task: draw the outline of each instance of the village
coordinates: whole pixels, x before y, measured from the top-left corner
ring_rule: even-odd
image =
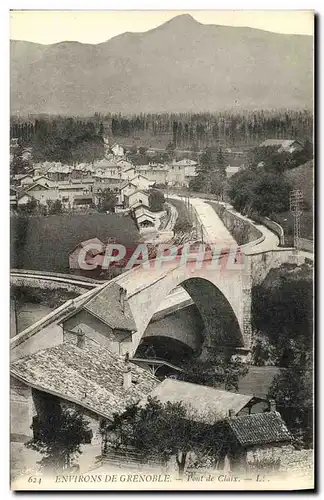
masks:
[[[217,462],[199,459],[188,443],[171,453],[163,467],[174,472],[178,465],[181,475],[185,467],[191,481],[199,474],[216,466],[221,481],[235,481],[235,474],[249,474],[262,471],[277,473],[293,466],[299,472],[309,467],[309,454],[295,450],[292,436],[276,407],[275,401],[268,397],[269,389],[277,372],[277,368],[249,366],[249,374],[241,379],[235,391],[220,382],[219,388],[191,383],[181,377],[182,370],[148,343],[143,343],[130,355],[138,326],[128,303],[124,286],[109,281],[73,300],[56,318],[51,312],[48,318],[59,326],[53,345],[47,337],[46,316],[35,330],[34,325],[13,337],[11,374],[12,380],[12,439],[16,444],[37,438],[37,430],[40,420],[50,418],[54,406],[64,412],[76,411],[82,415],[88,426],[81,441],[82,451],[77,470],[86,475],[94,467],[95,473],[99,475],[109,467],[129,467],[133,470],[152,470],[162,466],[158,457],[144,456],[134,448],[116,440],[115,418],[116,410],[121,416],[134,403],[139,409],[146,405],[159,404],[162,412],[167,404],[181,404],[185,413],[170,431],[179,432],[184,418],[188,425],[194,425],[198,436],[207,432],[215,433],[215,444],[219,439],[219,432],[223,436],[222,452],[216,451]],[[152,192],[162,185],[165,194],[187,189],[191,178],[196,176],[200,161],[186,158],[163,165],[152,164],[135,166],[127,159],[124,148],[116,144],[109,148],[106,141],[106,157],[93,163],[70,166],[50,163],[34,164],[32,171],[13,177],[11,189],[15,195],[15,201],[11,201],[11,210],[18,210],[33,199],[39,206],[61,201],[63,212],[87,210],[98,206],[101,190],[109,190],[117,199],[111,210],[118,214],[133,214],[142,236],[154,229],[160,240],[173,241],[173,230],[178,214],[176,208],[163,195],[161,205],[152,212],[150,200]],[[96,237],[79,243],[69,254],[69,270],[78,276],[82,275],[78,259],[81,249],[90,244],[100,246],[99,250],[87,253],[87,264],[102,263],[105,244]],[[290,154],[301,149],[303,144],[293,140],[268,140],[259,147],[271,147]],[[225,238],[231,236],[212,210],[217,233]],[[157,312],[155,332],[147,335],[162,335],[164,316]],[[226,171],[228,177],[245,167],[240,155],[240,166],[227,165]],[[21,449],[24,460],[35,462],[37,456],[30,450],[28,460],[25,449]],[[175,323],[179,329],[178,335],[188,335],[190,327]],[[195,212],[203,227],[206,222],[196,205]],[[167,316],[179,308],[167,305]],[[211,241],[208,224],[204,229],[207,241]],[[176,295],[185,291],[177,287],[170,291]],[[232,359],[225,351],[218,360]],[[47,349],[38,349],[43,343]],[[199,464],[194,467],[190,466],[190,462]]]
[[[41,208],[47,209],[55,203],[59,203],[60,211],[72,212],[81,212],[87,209],[99,206],[103,193],[110,193],[114,200],[110,209],[117,213],[133,211],[140,227],[153,227],[160,224],[157,218],[149,209],[149,194],[151,188],[162,188],[167,194],[169,190],[188,190],[191,180],[197,176],[199,165],[199,154],[195,155],[196,160],[184,157],[165,163],[150,162],[146,165],[135,165],[128,158],[128,154],[124,147],[118,144],[109,145],[108,139],[104,137],[105,157],[90,164],[63,165],[59,162],[45,162],[41,164],[35,163],[24,173],[16,174],[11,177],[10,194],[10,206],[12,210],[18,209],[26,206],[33,201]],[[241,151],[233,151],[227,147],[224,153],[226,164],[226,177],[229,178],[243,168],[247,162],[247,156]],[[259,147],[277,147],[279,151],[285,151],[290,153],[301,150],[303,146],[298,140],[265,140]],[[17,146],[17,139],[12,139],[10,148],[12,157]],[[26,160],[33,154],[28,149],[25,153]],[[155,156],[154,150],[147,154]],[[260,168],[264,163],[260,162]]]
[[[10,478],[12,490],[193,491],[311,490],[314,486],[315,434],[314,382],[315,158],[313,94],[314,13],[306,11],[188,11],[153,10],[147,11],[10,10],[10,122],[9,126],[10,306]]]

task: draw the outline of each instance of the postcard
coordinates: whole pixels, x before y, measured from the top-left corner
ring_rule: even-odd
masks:
[[[314,489],[314,294],[314,111],[313,107],[314,11],[199,11],[117,11],[11,10],[10,15],[10,221],[10,465],[12,490],[105,490],[262,491]]]

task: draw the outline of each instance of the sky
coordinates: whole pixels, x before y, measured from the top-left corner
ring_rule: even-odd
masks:
[[[116,11],[54,10],[11,10],[10,15],[10,39],[23,40],[46,44],[69,40],[93,44],[103,42],[119,34],[127,31],[136,32],[143,32],[154,28],[180,14],[189,14],[200,23],[207,24],[213,24],[233,26],[246,26],[279,33],[313,35],[313,11],[309,10],[254,11],[246,10],[219,11],[215,10],[173,11],[169,10],[161,11],[157,10],[147,11]]]

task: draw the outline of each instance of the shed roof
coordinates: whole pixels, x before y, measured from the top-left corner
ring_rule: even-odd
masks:
[[[123,374],[125,366],[125,362],[123,357],[113,353],[103,346],[91,341],[81,348],[70,341],[54,347],[42,350],[14,361],[11,365],[11,374],[34,388],[60,397],[78,404],[98,414],[111,419],[114,413],[123,412],[128,403],[136,403],[152,390],[159,382],[150,372],[143,369],[131,363],[132,380],[134,384],[126,391],[123,386]]]
[[[163,403],[169,402],[180,402],[189,407],[191,411],[194,411],[194,416],[196,420],[208,423],[219,421],[227,417],[230,409],[236,414],[246,406],[250,402],[255,399],[253,395],[245,395],[221,390],[206,386],[170,379],[166,379],[152,391],[151,396],[155,397]]]
[[[278,412],[264,412],[230,418],[227,419],[228,424],[239,442],[243,446],[260,444],[266,444],[283,442],[287,442],[291,441],[291,436],[282,418]]]
[[[253,394],[258,397],[262,398],[266,398],[273,380],[277,375],[281,373],[281,368],[274,366],[250,366],[247,374],[239,380],[238,385],[239,392],[244,393],[249,393]]]

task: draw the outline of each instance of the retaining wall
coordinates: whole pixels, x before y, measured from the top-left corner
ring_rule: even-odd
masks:
[[[263,217],[259,219],[261,223],[262,224],[269,229],[275,234],[279,237],[280,246],[285,246],[285,238],[284,231],[281,225],[270,219],[266,217]]]
[[[226,227],[240,246],[243,246],[249,243],[254,242],[259,242],[263,237],[262,232],[258,230],[255,226],[233,210],[227,208],[222,204],[215,202],[209,202]]]

